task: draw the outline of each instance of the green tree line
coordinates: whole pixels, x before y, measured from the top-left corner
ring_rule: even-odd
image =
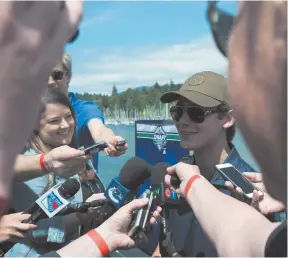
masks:
[[[160,101],[160,97],[164,92],[170,91],[179,90],[182,84],[176,84],[171,80],[169,84],[165,84],[160,86],[157,82],[152,86],[134,88],[134,89],[129,88],[125,91],[119,93],[116,85],[112,86],[111,96],[106,95],[86,93],[82,94],[76,93],[75,96],[81,99],[93,101],[97,103],[101,108],[106,118],[114,120],[121,119],[152,119],[153,117],[157,117],[157,119],[165,115],[164,109],[164,105]]]

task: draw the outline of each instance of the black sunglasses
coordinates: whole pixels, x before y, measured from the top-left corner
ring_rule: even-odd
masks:
[[[203,123],[206,117],[207,116],[213,113],[222,112],[224,112],[216,108],[210,108],[205,109],[201,107],[197,106],[185,106],[187,107],[179,106],[173,106],[170,108],[170,112],[172,119],[178,122],[186,111],[188,115],[191,120],[197,123]]]
[[[226,57],[227,57],[227,48],[228,44],[229,36],[233,28],[235,17],[221,10],[216,6],[217,2],[218,1],[208,1],[207,15],[208,21],[210,25],[214,40],[220,52]]]
[[[53,70],[55,71],[52,71],[51,76],[53,79],[53,80],[58,81],[58,80],[62,80],[64,75],[64,71],[57,70]]]

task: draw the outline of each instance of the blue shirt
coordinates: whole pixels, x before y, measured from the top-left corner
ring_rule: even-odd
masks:
[[[85,146],[83,147],[87,147],[94,144],[94,141],[91,135],[88,127],[88,123],[93,119],[97,119],[101,120],[104,125],[104,116],[99,106],[99,105],[92,101],[88,101],[79,99],[75,97],[75,94],[70,92],[69,94],[69,98],[72,106],[74,110],[76,117],[77,130],[76,133],[77,145],[80,147]],[[93,165],[97,172],[98,172],[98,153],[94,153],[92,156],[93,160]]]

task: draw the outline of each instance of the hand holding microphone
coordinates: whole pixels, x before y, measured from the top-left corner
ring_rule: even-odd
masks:
[[[144,208],[148,203],[148,198],[141,198],[134,200],[122,207],[106,221],[95,230],[104,238],[107,244],[110,252],[116,249],[123,248],[133,248],[136,243],[128,234],[131,222],[132,222],[133,214],[135,210]],[[160,217],[161,208],[159,206],[153,213],[149,223],[153,225]]]
[[[140,199],[136,199],[123,206],[108,219],[98,227],[89,231],[89,232],[61,249],[57,251],[57,256],[65,257],[72,256],[76,257],[77,256],[104,257],[117,249],[125,249],[134,247],[136,243],[133,239],[129,237],[128,233],[133,216],[134,211],[143,208],[148,204],[148,200],[144,198]],[[158,219],[159,219],[161,210],[159,207],[158,209],[154,211],[150,220],[149,219],[150,224],[155,224]],[[44,255],[47,257],[55,256],[54,252]]]
[[[175,192],[180,194],[186,198],[188,193],[189,188],[187,188],[192,180],[192,179],[196,179],[200,177],[200,171],[198,167],[197,166],[186,164],[181,162],[171,167],[167,168],[168,175],[165,176],[165,183],[172,188]]]
[[[69,179],[63,183],[55,186],[51,188],[45,193],[37,199],[35,203],[34,203],[23,212],[25,214],[31,214],[31,217],[23,222],[31,224],[36,223],[41,219],[49,217],[49,218],[53,217],[65,208],[70,203],[70,199],[79,191],[80,187],[80,183],[75,179]]]
[[[15,243],[16,242],[20,239],[25,237],[25,232],[31,230],[35,229],[37,227],[36,225],[23,223],[23,221],[28,219],[31,216],[28,214],[24,214],[20,213],[16,213],[2,216],[0,220],[0,243],[5,242],[11,242]]]

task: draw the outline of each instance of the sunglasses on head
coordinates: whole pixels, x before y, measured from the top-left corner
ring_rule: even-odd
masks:
[[[184,106],[186,107],[180,106],[173,106],[170,108],[170,112],[172,119],[178,122],[181,118],[185,112],[186,112],[190,119],[195,122],[198,123],[203,123],[206,117],[207,116],[213,113],[222,112],[224,112],[216,108],[204,108],[197,106]]]
[[[57,70],[53,70],[55,71],[52,71],[51,76],[53,79],[53,80],[58,81],[58,80],[62,80],[64,75],[64,71]]]
[[[227,48],[228,44],[229,36],[233,28],[235,17],[221,10],[216,6],[217,2],[218,1],[208,1],[207,15],[208,21],[210,25],[214,40],[220,52],[226,57],[227,57]]]

